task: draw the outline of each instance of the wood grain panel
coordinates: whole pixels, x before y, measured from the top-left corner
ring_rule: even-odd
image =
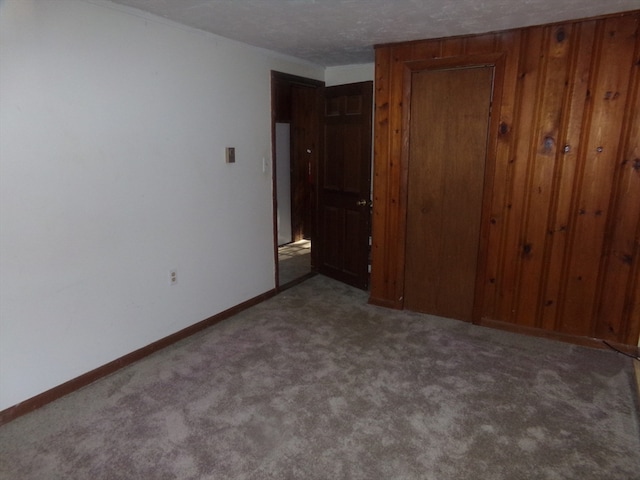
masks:
[[[582,169],[577,202],[574,208],[570,242],[571,255],[565,274],[566,287],[559,329],[563,332],[578,335],[590,335],[594,330],[593,321],[600,267],[600,260],[604,251],[607,220],[619,143],[625,110],[625,104],[629,96],[628,88],[637,32],[637,18],[628,17],[620,19],[607,19],[600,24],[600,42],[596,55],[598,60],[588,99],[591,108],[582,155]]]
[[[465,46],[466,38],[460,37],[444,39],[441,42],[441,50],[440,57],[444,57],[459,56],[465,54]]]
[[[344,152],[342,140],[343,138],[341,127],[340,125],[327,125],[325,128],[325,145],[326,155],[330,158],[335,159],[335,161],[323,166],[321,174],[325,188],[335,190],[340,190],[343,185],[343,174],[341,166],[344,162]],[[340,114],[331,112],[329,116],[337,116]]]
[[[441,42],[437,41],[431,42],[415,42],[402,49],[405,50],[411,50],[408,53],[408,60],[415,59],[432,59],[441,57]]]
[[[528,160],[534,131],[531,127],[531,119],[535,117],[538,86],[541,66],[539,62],[543,46],[543,29],[530,29],[525,32],[521,50],[516,93],[517,107],[515,131],[512,137],[513,149],[511,156],[508,160],[505,182],[507,191],[505,209],[505,226],[504,241],[500,255],[501,262],[498,287],[497,309],[496,316],[503,321],[515,321],[516,307],[515,303],[520,282],[519,276],[523,256],[527,255],[530,247],[522,236],[526,218],[524,212],[526,198],[524,194],[530,173]],[[528,127],[519,129],[520,124]]]
[[[518,294],[515,300],[515,317],[520,325],[532,327],[537,326],[540,313],[541,293],[545,292],[541,285],[544,281],[545,262],[549,245],[549,227],[556,188],[558,157],[560,149],[558,145],[563,114],[563,104],[566,93],[568,62],[572,37],[571,25],[559,25],[542,29],[543,35],[542,53],[539,59],[540,64],[540,73],[535,102],[536,107],[532,126],[535,132],[529,146],[528,169],[526,190],[528,194],[525,200],[521,238],[521,247]]]
[[[345,216],[344,209],[329,206],[324,208],[321,215],[325,224],[322,230],[324,235],[322,239],[326,251],[323,256],[323,263],[328,267],[336,269],[342,269],[343,263],[344,239],[340,234],[342,229],[334,227],[337,225],[342,227],[345,223]]]
[[[473,37],[465,37],[465,46],[464,53],[467,55],[489,54],[497,51],[496,43],[499,36],[492,33],[490,34],[480,35]]]
[[[317,87],[296,84],[291,86],[291,100],[292,104],[291,113],[292,117],[291,152],[291,205],[292,231],[293,241],[309,238],[313,236],[315,192],[309,180],[309,172],[314,169],[318,161],[318,151],[317,146],[319,142],[318,99],[319,91]]]
[[[407,163],[406,158],[408,154],[402,127],[404,120],[403,102],[405,101],[405,60],[401,60],[402,56],[409,53],[403,49],[394,49],[394,58],[391,66],[391,82],[390,89],[395,95],[390,96],[390,110],[389,125],[393,125],[390,138],[388,166],[390,179],[389,184],[388,199],[390,210],[394,213],[389,216],[387,235],[385,240],[389,253],[389,259],[392,264],[392,274],[388,276],[389,287],[393,293],[392,301],[401,309],[404,295],[404,270],[405,252],[404,248],[406,235],[404,217],[396,214],[400,212],[406,212],[406,193]]]
[[[365,226],[362,225],[362,216],[359,211],[350,210],[346,209],[345,212],[345,237],[344,241],[345,245],[345,252],[352,252],[357,251],[362,247],[358,242],[360,234]],[[355,276],[359,274],[359,269],[360,263],[357,255],[346,254],[343,260],[343,270],[347,273]]]
[[[496,325],[511,324],[526,331],[545,330],[563,336],[597,337],[636,346],[640,332],[640,159],[639,97],[640,41],[638,30],[640,10],[610,16],[473,36],[430,40],[376,47],[377,106],[374,205],[374,256],[371,290],[374,303],[403,307],[407,198],[408,130],[409,126],[407,78],[416,62],[445,60],[460,66],[477,54],[503,54],[504,76],[500,98],[494,98],[492,118],[500,119],[488,146],[492,147],[491,189],[483,202],[483,228],[487,238],[479,257],[485,260],[477,278],[475,319]]]
[[[572,43],[571,68],[568,78],[569,89],[566,93],[565,104],[563,108],[566,113],[560,144],[562,149],[554,192],[555,198],[555,207],[548,231],[550,242],[547,252],[545,282],[542,300],[543,309],[540,314],[539,327],[548,330],[556,330],[559,301],[562,290],[562,279],[567,257],[566,253],[576,175],[579,165],[579,156],[587,94],[591,77],[592,56],[596,35],[596,21],[579,23],[575,25]]]
[[[382,305],[398,307],[390,282],[392,259],[388,247],[387,240],[389,229],[388,223],[392,214],[389,207],[390,193],[389,185],[392,180],[389,167],[390,151],[389,132],[390,124],[389,120],[390,110],[391,47],[376,50],[375,72],[374,119],[374,150],[376,159],[373,174],[373,191],[372,195],[374,208],[372,212],[372,229],[370,302]]]
[[[599,300],[595,336],[615,341],[619,338],[626,338],[628,344],[638,337],[638,327],[632,320],[632,315],[638,316],[638,293],[640,265],[640,116],[636,113],[640,111],[640,63],[635,62],[634,73],[627,116],[628,128],[623,129],[620,152],[616,167],[615,192],[612,196],[611,212],[607,231],[608,235],[604,268],[600,286],[601,296]],[[627,233],[636,230],[635,238]],[[636,58],[640,57],[640,52],[636,51]]]
[[[503,258],[499,253],[503,251],[509,217],[510,205],[508,200],[509,190],[509,183],[514,145],[514,124],[519,102],[517,102],[519,62],[523,40],[526,41],[526,36],[522,30],[503,33],[497,37],[495,46],[496,50],[504,53],[506,60],[504,71],[503,90],[501,95],[494,98],[494,110],[492,117],[498,120],[495,137],[495,169],[493,173],[494,181],[489,193],[491,193],[485,271],[482,278],[483,298],[479,299],[481,310],[473,318],[478,319],[482,316],[498,318],[497,310],[499,287],[503,284],[501,274],[503,266]]]
[[[363,154],[363,145],[362,130],[359,124],[343,125],[343,138],[344,158],[361,158]],[[360,182],[363,177],[362,164],[355,162],[344,162],[342,174],[342,183],[344,192],[352,193],[356,195],[364,189]],[[366,167],[370,167],[369,163]]]

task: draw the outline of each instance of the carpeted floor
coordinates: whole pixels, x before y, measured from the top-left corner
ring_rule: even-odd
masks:
[[[615,353],[520,336],[425,315],[388,310],[366,304],[368,294],[318,275],[249,310],[77,392],[0,428],[0,479],[366,479],[489,480],[546,479],[640,479],[640,439],[632,360]]]

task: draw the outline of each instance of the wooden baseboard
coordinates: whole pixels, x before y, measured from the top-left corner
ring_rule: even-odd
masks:
[[[395,301],[387,299],[370,296],[368,302],[369,304],[381,307],[399,310],[403,309],[403,305],[401,301]]]
[[[607,349],[611,346],[625,353],[632,355],[639,355],[640,348],[611,341],[606,341],[610,346],[604,343],[602,339],[581,336],[545,330],[533,327],[529,327],[483,318],[478,324],[482,326],[499,329],[541,338],[551,339],[588,347],[603,349]]]
[[[292,287],[304,282],[305,281],[317,275],[316,271],[313,270],[308,273],[287,283],[282,285],[278,287],[278,292],[281,292]]]
[[[634,361],[635,373],[636,383],[638,398],[638,403],[640,406],[640,362],[636,361]]]
[[[277,291],[273,289],[213,316],[199,322],[132,352],[42,393],[4,410],[0,411],[0,426],[94,382],[95,381],[162,349],[226,319],[238,313],[273,297]]]

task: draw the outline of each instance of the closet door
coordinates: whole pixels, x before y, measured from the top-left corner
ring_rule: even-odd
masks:
[[[472,67],[417,71],[412,74],[411,87],[406,249],[404,307],[408,309],[466,321],[472,320],[479,242],[483,189],[494,71],[493,65]]]

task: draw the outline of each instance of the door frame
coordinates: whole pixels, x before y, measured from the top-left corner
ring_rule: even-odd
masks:
[[[276,124],[282,119],[282,111],[288,109],[288,118],[293,130],[291,111],[292,97],[290,93],[283,99],[278,92],[281,87],[289,88],[296,85],[316,89],[315,101],[317,117],[316,132],[318,151],[315,158],[322,154],[322,145],[320,133],[321,109],[322,92],[326,83],[322,81],[272,70],[270,75],[271,89],[271,157],[272,193],[273,233],[273,243],[275,274],[275,290],[280,291],[281,287],[279,279],[278,238],[277,207],[277,177],[276,154]],[[315,253],[313,247],[313,237],[316,231],[317,215],[316,208],[317,198],[312,198],[312,227],[311,250],[311,260],[312,268],[315,263]],[[317,160],[313,166],[312,176],[317,177]],[[304,276],[301,280],[308,278]],[[317,192],[313,195],[317,197]]]
[[[402,99],[398,106],[386,105],[384,113],[378,109],[382,106],[376,102],[377,111],[375,139],[377,143],[374,164],[373,238],[372,265],[370,303],[398,309],[404,309],[404,294],[409,161],[411,86],[413,73],[417,71],[468,68],[489,66],[494,68],[493,98],[491,110],[483,186],[480,233],[472,318],[473,323],[480,323],[484,290],[483,279],[487,264],[487,254],[491,215],[491,195],[496,166],[495,161],[500,136],[509,134],[501,126],[500,116],[505,69],[505,53],[499,53],[458,56],[424,60],[407,60],[398,65],[402,79],[387,86],[392,96],[396,93]],[[396,118],[402,126],[399,132],[387,132],[385,119]],[[376,182],[386,194],[382,199],[376,192]],[[389,142],[382,139],[385,134],[389,134]]]

